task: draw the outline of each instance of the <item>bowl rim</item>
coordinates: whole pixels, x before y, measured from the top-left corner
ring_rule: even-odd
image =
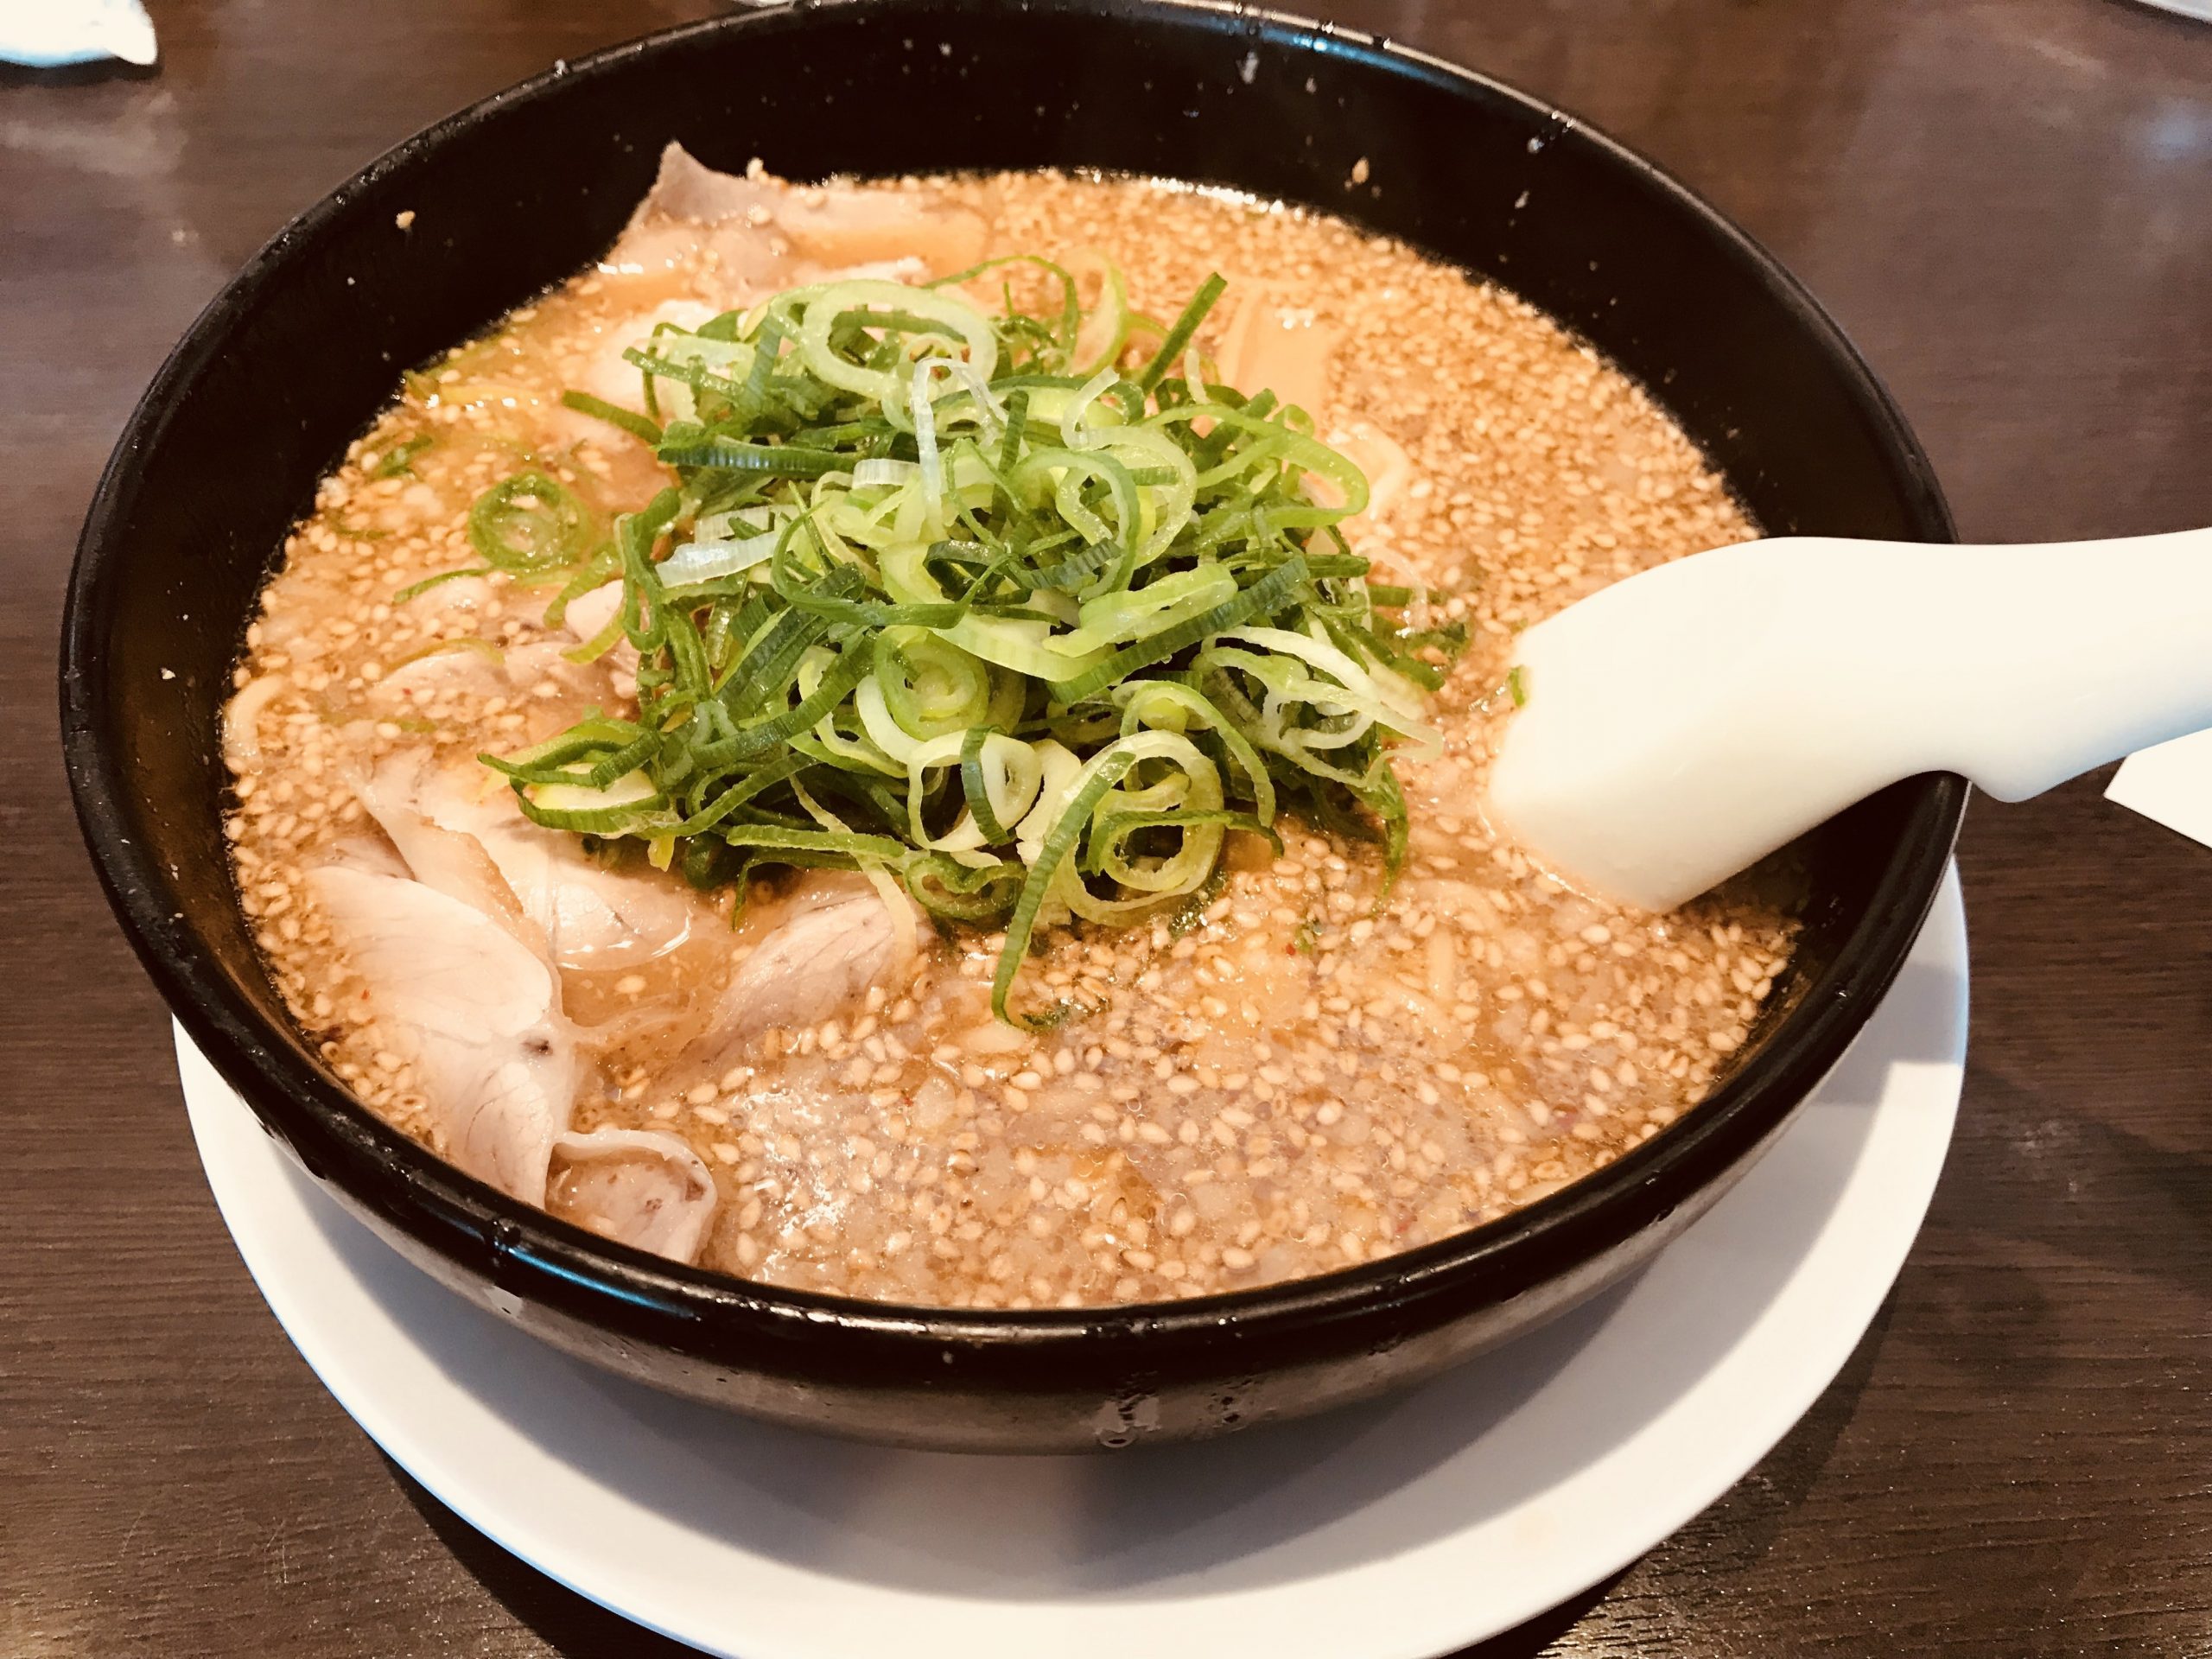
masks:
[[[1838,323],[1764,246],[1662,168],[1577,117],[1487,74],[1354,28],[1217,0],[786,0],[662,29],[555,66],[442,118],[391,148],[279,229],[195,317],[137,401],[96,486],[80,534],[64,607],[60,681],[64,758],[80,828],[109,901],[171,1011],[271,1131],[318,1176],[342,1165],[341,1186],[398,1228],[450,1258],[456,1236],[488,1238],[493,1258],[537,1270],[533,1288],[604,1318],[607,1296],[653,1322],[671,1347],[768,1331],[866,1332],[950,1359],[952,1347],[1071,1360],[1103,1338],[1206,1337],[1232,1324],[1246,1337],[1274,1337],[1457,1293],[1480,1303],[1504,1300],[1683,1204],[1778,1128],[1842,1054],[1896,976],[1936,895],[1968,798],[1965,780],[1948,772],[1920,777],[1907,831],[1815,1001],[1808,995],[1745,1066],[1675,1123],[1608,1165],[1509,1215],[1377,1261],[1268,1285],[1174,1300],[1046,1309],[970,1309],[887,1303],[750,1281],[616,1244],[476,1180],[385,1122],[274,1036],[165,893],[166,878],[150,852],[124,834],[132,792],[119,757],[103,741],[109,703],[99,652],[124,536],[143,480],[140,457],[159,442],[181,399],[244,313],[291,274],[294,256],[365,192],[498,113],[711,35],[865,14],[1109,16],[1135,29],[1216,29],[1299,52],[1354,58],[1382,71],[1522,107],[1633,175],[1721,243],[1835,365],[1875,444],[1898,465],[1917,527],[1930,542],[1955,540],[1953,522],[1929,461],[1893,398]],[[446,1224],[434,1237],[425,1206]]]

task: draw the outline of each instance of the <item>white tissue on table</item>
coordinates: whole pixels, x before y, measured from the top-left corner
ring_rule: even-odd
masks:
[[[113,58],[141,66],[156,61],[157,48],[153,23],[138,0],[0,0],[0,60],[41,68]]]
[[[2202,844],[2212,845],[2212,730],[2178,738],[2128,756],[2106,791],[2107,798]]]

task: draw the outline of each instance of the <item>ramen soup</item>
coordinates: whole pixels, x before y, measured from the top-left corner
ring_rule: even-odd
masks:
[[[1526,687],[1506,671],[1516,630],[1638,568],[1755,533],[1719,477],[1635,384],[1513,296],[1319,213],[1170,184],[1042,173],[807,188],[711,172],[672,149],[653,192],[604,260],[418,372],[324,481],[263,594],[226,713],[227,829],[241,903],[297,1021],[365,1106],[473,1175],[615,1240],[759,1281],[907,1304],[1065,1307],[1228,1292],[1374,1261],[1501,1217],[1621,1156],[1695,1106],[1745,1040],[1793,946],[1788,896],[1742,884],[1667,916],[1622,912],[1565,888],[1489,829],[1479,809],[1488,753]]]

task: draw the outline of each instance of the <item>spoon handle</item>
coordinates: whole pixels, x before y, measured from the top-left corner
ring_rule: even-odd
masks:
[[[1918,732],[1912,770],[1956,770],[1994,798],[2012,802],[2038,794],[2101,763],[2212,724],[2212,528],[2139,537],[2036,545],[1936,547],[1833,543],[1837,589],[1855,592],[1854,608],[1882,607],[1897,635],[1888,649],[1898,668],[1888,696],[1902,728]],[[1895,567],[1887,583],[1870,582],[1869,556]],[[1867,639],[1878,639],[1885,618],[1869,614]]]
[[[2212,724],[2212,529],[2134,538],[2039,545],[1963,546],[1783,537],[1723,548],[1656,567],[1597,593],[1522,633],[1515,652],[1528,705],[1514,716],[1491,770],[1486,811],[1541,865],[1590,891],[1660,911],[1677,905],[1887,783],[1933,770],[1961,772],[1998,799],[2022,800],[2107,760]]]

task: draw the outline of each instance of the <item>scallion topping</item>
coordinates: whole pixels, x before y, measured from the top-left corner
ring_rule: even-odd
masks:
[[[471,508],[467,528],[473,546],[490,567],[516,575],[541,574],[573,564],[591,536],[590,514],[569,490],[543,473],[531,469],[509,477],[486,492]]]
[[[487,566],[524,578],[567,575],[556,609],[597,579],[620,578],[624,602],[594,652],[624,636],[639,652],[637,719],[593,718],[527,753],[493,758],[536,822],[603,838],[636,838],[701,886],[746,881],[760,865],[840,866],[898,880],[944,922],[1005,926],[993,1003],[1001,1016],[1038,931],[1074,918],[1116,925],[1183,913],[1214,892],[1231,830],[1268,837],[1281,811],[1381,842],[1393,877],[1406,848],[1406,808],[1389,759],[1398,747],[1437,744],[1424,704],[1465,636],[1408,630],[1378,614],[1415,596],[1374,588],[1336,527],[1366,503],[1365,478],[1266,392],[1247,397],[1199,371],[1193,338],[1225,285],[1216,276],[1165,328],[1129,313],[1121,272],[1106,267],[1088,313],[1066,270],[1027,259],[1059,288],[1045,313],[985,314],[952,289],[849,280],[796,289],[689,333],[664,325],[628,354],[665,427],[577,393],[565,401],[648,441],[680,480],[593,555],[591,516],[561,485],[533,470],[494,486],[471,512],[470,536]]]
[[[563,394],[562,402],[565,407],[604,421],[651,445],[658,445],[663,428],[645,416],[581,391],[569,390]]]
[[[436,442],[431,434],[419,434],[398,442],[381,457],[368,474],[376,480],[413,475],[411,464],[415,457]]]

